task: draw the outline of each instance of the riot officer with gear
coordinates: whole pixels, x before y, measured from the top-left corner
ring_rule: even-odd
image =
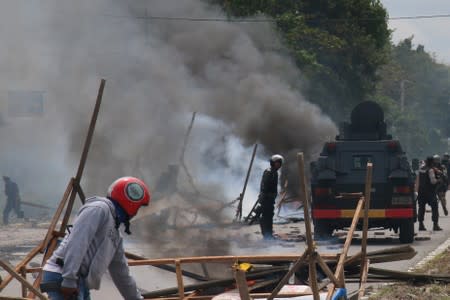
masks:
[[[447,199],[445,198],[445,194],[447,191],[450,185],[449,174],[448,174],[450,167],[450,156],[447,152],[442,156],[442,160],[441,163],[447,172],[447,180],[445,183],[445,188],[443,192],[443,196],[441,202],[443,210],[444,209],[444,213],[447,217],[448,213],[447,206]]]
[[[419,177],[418,200],[418,211],[419,231],[425,231],[426,229],[423,222],[424,221],[425,209],[426,204],[430,204],[432,211],[433,230],[438,231],[443,229],[439,227],[438,222],[439,217],[438,210],[438,206],[436,194],[436,189],[438,181],[436,177],[435,169],[433,166],[434,159],[430,156],[431,157],[427,157],[425,164],[419,171]]]
[[[258,200],[261,206],[261,212],[260,225],[262,234],[264,239],[269,240],[274,239],[273,234],[273,226],[274,206],[278,191],[278,171],[282,165],[284,158],[280,155],[276,154],[271,157],[270,162],[270,168],[266,169],[263,174],[260,187],[260,192]]]
[[[443,211],[446,216],[448,215],[448,211],[446,205],[446,200],[445,196],[448,186],[449,181],[448,180],[448,170],[446,166],[440,158],[437,154],[433,156],[434,165],[436,177],[438,179],[438,183],[436,189],[437,196],[439,200],[441,203]]]

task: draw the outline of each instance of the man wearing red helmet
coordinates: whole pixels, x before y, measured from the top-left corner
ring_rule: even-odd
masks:
[[[87,199],[85,203],[80,209],[70,232],[62,241],[59,246],[48,260],[43,269],[43,279],[41,285],[41,290],[48,293],[50,299],[62,300],[67,299],[90,299],[89,289],[99,289],[101,278],[108,269],[115,285],[125,300],[143,299],[137,288],[134,280],[130,275],[123,245],[123,240],[119,230],[120,225],[125,224],[125,233],[130,234],[129,225],[130,219],[136,215],[140,207],[148,205],[150,201],[150,192],[144,182],[134,177],[122,177],[113,182],[108,190],[107,197],[92,197]]]

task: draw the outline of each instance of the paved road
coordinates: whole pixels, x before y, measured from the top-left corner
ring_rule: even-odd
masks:
[[[258,225],[238,227],[226,232],[231,235],[227,237],[233,243],[232,254],[238,254],[249,255],[260,254],[303,253],[305,246],[305,242],[276,242],[268,243],[261,241]],[[396,270],[407,270],[416,264],[450,237],[450,217],[442,216],[440,222],[440,226],[445,230],[438,232],[429,231],[417,233],[416,239],[412,245],[418,253],[414,258],[408,261],[403,261],[388,263],[376,264],[377,267],[386,268]],[[167,287],[171,287],[176,285],[176,279],[174,275],[170,273],[149,268],[134,267],[132,271],[136,278],[139,286],[149,290]],[[368,251],[388,248],[402,245],[398,240],[398,236],[392,232],[380,230],[369,232],[369,238]],[[275,232],[294,235],[299,232],[305,233],[304,222],[279,225],[274,225]],[[94,297],[114,299],[119,296],[109,279],[106,277],[101,291],[93,292]],[[341,251],[344,242],[342,238],[334,244],[319,244],[319,253],[337,253]],[[350,249],[350,254],[360,251],[360,232],[358,232]],[[157,248],[147,249],[143,249],[143,244],[134,245],[136,251],[141,251],[146,252],[148,257],[156,257],[148,253],[156,253]],[[425,218],[425,224],[428,229],[432,229],[431,212],[427,212]],[[446,195],[450,205],[450,193]],[[193,241],[193,243],[198,243],[202,241]],[[190,246],[185,246],[187,251]],[[439,212],[443,214],[441,208]],[[416,223],[416,232],[418,226]],[[187,279],[185,283],[190,282]]]

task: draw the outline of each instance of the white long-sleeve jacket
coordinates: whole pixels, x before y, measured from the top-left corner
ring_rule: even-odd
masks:
[[[80,208],[72,228],[71,233],[66,236],[44,267],[45,270],[61,273],[63,278],[62,286],[67,287],[77,287],[79,276],[85,277],[88,289],[99,289],[103,274],[109,269],[112,278],[116,286],[123,297],[128,300],[143,299],[137,288],[134,280],[129,273],[129,269],[124,252],[123,239],[118,229],[116,229],[115,222],[116,213],[114,205],[109,199],[101,197],[93,197],[86,200],[86,203]],[[58,258],[62,259],[64,263],[62,267],[56,263]]]

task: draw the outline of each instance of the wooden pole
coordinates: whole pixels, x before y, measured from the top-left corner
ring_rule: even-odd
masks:
[[[297,154],[298,163],[298,167],[300,179],[300,199],[303,203],[304,215],[306,233],[306,237],[308,250],[311,254],[314,250],[314,242],[312,236],[311,221],[309,213],[309,199],[307,190],[306,177],[304,170],[304,157],[302,152]]]
[[[357,224],[359,220],[364,200],[363,196],[358,202],[356,210],[352,220],[351,226],[348,232],[344,245],[343,250],[339,258],[337,266],[335,271],[335,275],[339,280],[340,283],[338,287],[345,287],[345,279],[343,275],[344,273],[344,263],[347,257],[347,255],[353,236]],[[335,289],[335,285],[332,283],[327,295],[327,299],[331,299]]]
[[[364,268],[361,273],[360,286],[359,292],[358,295],[358,300],[362,298],[364,296],[365,292],[365,287],[367,280],[369,270],[369,266],[370,262],[367,258],[363,265],[364,267]]]
[[[177,283],[178,287],[178,291],[179,299],[183,299],[184,297],[184,285],[182,275],[181,263],[180,260],[176,260],[175,263],[176,271]]]
[[[246,271],[241,270],[238,265],[234,268],[235,278],[241,300],[250,300],[249,291],[246,279],[245,272]]]
[[[20,269],[20,273],[24,280],[26,281],[27,279],[27,274],[26,269],[27,268],[23,267]],[[21,284],[22,290],[22,297],[26,297],[27,295],[27,288],[25,284],[23,283]]]
[[[179,161],[182,162],[184,161],[184,156],[187,146],[187,145],[191,130],[192,130],[193,126],[196,116],[196,112],[193,112],[190,124],[189,123],[188,129],[184,137],[182,149],[180,156],[180,157]]]
[[[75,180],[75,184],[79,185],[83,173],[89,150],[92,140],[97,120],[103,95],[105,85],[106,81],[105,79],[101,79],[96,101],[90,124],[88,129],[88,133],[85,142],[83,150],[76,175]]]
[[[365,185],[364,206],[364,211],[363,228],[361,246],[361,261],[360,284],[361,288],[363,277],[363,273],[364,273],[367,254],[367,244],[368,230],[369,214],[371,194],[372,181],[372,177],[373,165],[369,162],[367,165]]]
[[[278,284],[271,293],[267,299],[268,300],[272,300],[277,296],[279,292],[282,288],[289,280],[293,274],[297,271],[300,266],[304,265],[305,258],[306,260],[309,252],[305,251],[300,258],[296,261],[292,267],[287,273],[280,281]]]
[[[187,176],[188,181],[194,190],[196,194],[200,194],[200,192],[194,182],[193,178],[186,165],[184,157],[187,146],[187,145],[191,130],[192,130],[196,115],[196,112],[193,112],[191,121],[189,125],[188,129],[184,137],[184,139],[182,149],[179,160],[179,162],[181,165]]]
[[[245,180],[244,184],[243,189],[239,197],[239,201],[238,206],[236,213],[235,220],[240,221],[242,217],[242,205],[246,190],[248,183],[249,178],[256,153],[258,145],[259,144],[255,144],[253,150],[252,155],[248,169]]]
[[[312,236],[311,221],[309,213],[309,197],[307,188],[305,171],[304,162],[304,157],[303,153],[298,153],[297,156],[298,166],[300,181],[300,198],[303,203],[306,234],[307,243],[307,247],[309,255],[309,278],[313,295],[314,300],[319,300],[320,298],[317,283],[316,265],[315,260],[312,254],[315,252],[315,248],[313,238]]]
[[[304,171],[304,160],[303,153],[298,153],[297,156],[299,173],[300,177],[300,197],[303,203],[304,213],[306,232],[307,246],[307,250],[303,253],[302,257],[298,259],[294,265],[284,277],[270,295],[267,300],[273,300],[281,289],[283,285],[287,283],[289,279],[295,272],[303,263],[303,260],[308,259],[309,267],[309,279],[311,283],[311,287],[313,294],[313,300],[320,300],[319,292],[317,284],[317,276],[315,266],[315,259],[313,255],[315,251],[314,246],[312,235],[310,219],[309,212],[309,203],[306,182],[306,177]]]
[[[320,255],[316,252],[314,255],[317,262],[320,266],[321,268],[331,281],[336,285],[340,284],[339,283],[339,281],[337,278],[333,273],[329,267]]]
[[[64,234],[71,215],[76,195],[79,193],[78,189],[85,166],[87,159],[87,157],[92,140],[102,100],[105,84],[105,79],[101,79],[94,109],[89,126],[87,135],[82,152],[77,171],[76,176],[71,181],[71,187],[69,199],[67,205],[63,219],[61,223],[59,231],[59,236]],[[55,237],[48,246],[46,254],[43,259],[41,265],[43,266],[56,248],[57,244],[57,240]],[[39,286],[41,279],[41,274],[39,274],[34,283],[35,287]],[[80,200],[84,205],[84,198]],[[31,293],[27,296],[32,297],[34,296]]]

